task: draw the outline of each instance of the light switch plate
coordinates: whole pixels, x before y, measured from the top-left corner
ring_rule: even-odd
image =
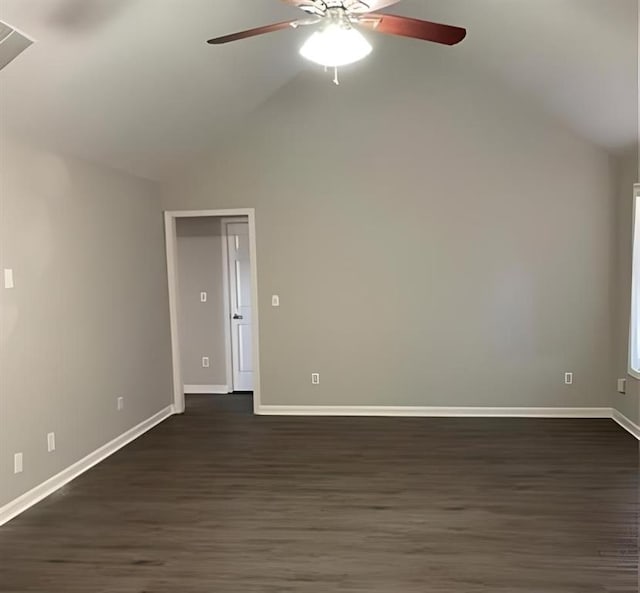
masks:
[[[617,381],[617,389],[618,393],[625,394],[626,394],[626,379],[624,378],[619,378]]]
[[[13,270],[11,269],[4,269],[4,286],[6,289],[10,289],[14,288],[14,281]]]
[[[53,433],[48,433],[47,438],[47,448],[49,453],[53,452],[56,448],[55,441],[55,433],[51,432]]]
[[[207,292],[201,292],[200,295],[200,300],[202,303],[206,303],[208,297]]]
[[[16,453],[14,456],[14,474],[18,474],[23,472],[23,454],[21,453]]]
[[[574,377],[572,372],[566,372],[564,376],[564,381],[565,385],[572,385],[574,380]]]
[[[209,357],[202,357],[202,367],[205,368],[209,368],[210,366],[210,361]]]
[[[280,306],[280,302],[279,295],[273,295],[272,298],[272,307],[278,307]]]

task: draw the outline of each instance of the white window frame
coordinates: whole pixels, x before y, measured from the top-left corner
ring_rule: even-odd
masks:
[[[629,348],[629,374],[635,378],[640,379],[640,185],[636,185],[634,192],[633,210],[632,251],[632,285]]]

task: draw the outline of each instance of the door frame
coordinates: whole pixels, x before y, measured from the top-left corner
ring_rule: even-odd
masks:
[[[637,237],[635,231],[637,223],[637,218],[640,217],[640,184],[635,184],[634,189],[632,207],[631,256],[632,263],[631,286],[631,303],[629,321],[628,363],[628,374],[636,379],[640,379],[640,371],[633,366],[637,363],[634,359],[636,352],[640,345],[636,344],[634,333],[640,320],[637,312],[635,306],[638,299],[637,290],[638,280],[637,278],[640,273],[640,262],[637,256],[639,249],[638,244],[640,237]]]
[[[259,343],[258,288],[257,258],[255,220],[255,208],[240,208],[238,209],[165,211],[164,215],[170,325],[173,384],[173,397],[175,413],[184,413],[185,401],[180,354],[180,337],[178,317],[179,305],[177,262],[177,240],[176,219],[183,218],[213,217],[222,219],[242,217],[248,221],[249,233],[251,284],[252,321],[253,376],[254,386],[253,406],[255,415],[260,407],[261,393]],[[228,264],[226,249],[227,237],[226,230],[222,233],[223,255]],[[225,296],[225,310],[229,305],[228,287],[224,288]],[[224,332],[229,334],[227,342],[227,349],[230,344],[230,328]],[[230,350],[227,350],[227,373],[230,357]],[[224,282],[228,282],[228,273],[223,272]]]
[[[228,225],[235,223],[248,223],[247,216],[234,216],[220,218],[222,239],[223,275],[223,287],[224,297],[223,307],[226,318],[225,329],[225,343],[226,367],[227,384],[232,392],[236,390],[233,373],[233,329],[231,304],[233,301],[232,297],[231,274],[229,256]],[[250,259],[253,259],[253,252],[250,252]],[[254,305],[252,301],[252,320],[253,318],[253,307]],[[252,271],[252,282],[254,280]]]

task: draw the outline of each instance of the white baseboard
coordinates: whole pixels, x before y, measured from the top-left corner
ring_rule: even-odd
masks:
[[[379,406],[300,406],[262,405],[255,412],[259,415],[304,416],[387,417],[499,417],[522,418],[589,418],[612,419],[631,434],[640,440],[640,427],[615,409],[611,408],[561,408],[549,407],[545,408],[523,407],[405,407]]]
[[[185,394],[227,394],[233,391],[228,385],[188,385],[184,384],[183,389]]]
[[[557,408],[549,407],[545,408],[519,407],[404,407],[382,406],[296,406],[262,405],[257,409],[257,414],[262,415],[315,416],[368,416],[391,417],[527,417],[550,418],[612,418],[612,408]]]
[[[635,437],[640,441],[640,426],[636,424],[617,410],[613,408],[612,412],[612,416],[613,420]]]
[[[0,526],[6,523],[42,500],[137,438],[173,414],[174,410],[173,406],[168,406],[152,416],[101,447],[59,473],[4,506],[0,508]]]
[[[348,406],[295,406],[263,405],[258,408],[256,413],[260,415],[305,416],[366,416],[389,417],[521,417],[544,418],[605,418],[612,419],[640,441],[640,427],[615,409],[609,408],[520,408],[434,407]],[[0,526],[8,522],[140,436],[175,413],[173,406],[168,406],[46,481],[0,508]]]

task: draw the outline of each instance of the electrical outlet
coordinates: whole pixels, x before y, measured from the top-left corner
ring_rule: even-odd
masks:
[[[18,474],[23,472],[23,454],[21,453],[16,453],[14,456],[14,474]]]
[[[124,406],[124,398],[122,397],[118,397],[117,400],[117,410],[119,411],[123,410]]]
[[[625,394],[626,394],[626,379],[624,378],[619,378],[617,381],[617,389],[618,393]]]
[[[55,433],[52,432],[47,434],[47,448],[49,453],[54,452],[56,448],[55,441]]]
[[[210,361],[209,357],[203,357],[202,360],[202,367],[205,368],[209,368],[210,366]]]
[[[202,303],[206,303],[208,297],[207,292],[201,292],[200,295],[200,300]]]
[[[572,385],[574,377],[572,372],[566,372],[564,376],[564,381],[565,385]]]
[[[14,281],[13,270],[11,269],[4,269],[4,287],[7,289],[13,289],[15,285],[14,286]]]
[[[319,373],[312,373],[311,377],[311,381],[313,385],[319,385],[320,383],[320,377]]]

